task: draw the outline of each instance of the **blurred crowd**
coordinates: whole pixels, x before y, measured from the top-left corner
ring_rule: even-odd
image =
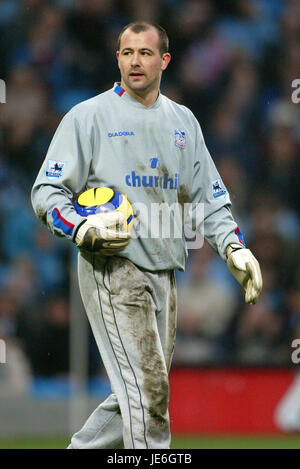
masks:
[[[224,262],[205,243],[202,249],[190,251],[185,274],[178,273],[179,320],[174,364],[228,365],[291,365],[291,341],[300,336],[300,250],[298,240],[300,232],[299,150],[300,142],[300,105],[292,102],[292,81],[300,77],[300,2],[296,0],[131,0],[1,0],[0,5],[0,49],[1,77],[6,83],[6,103],[0,104],[0,201],[2,213],[0,221],[0,337],[16,355],[19,368],[21,354],[24,361],[24,371],[35,376],[55,376],[68,374],[69,308],[69,267],[73,252],[69,242],[54,237],[35,219],[30,202],[30,191],[55,130],[63,115],[75,104],[110,88],[120,78],[115,57],[117,36],[124,25],[134,20],[153,20],[164,26],[169,35],[172,60],[163,77],[161,91],[170,98],[189,107],[200,122],[207,145],[231,195],[233,212],[248,245],[260,262],[264,281],[263,291],[256,305],[245,305],[242,291],[228,271]],[[102,373],[101,361],[93,344],[94,362],[93,373]],[[0,366],[0,375],[6,367]]]

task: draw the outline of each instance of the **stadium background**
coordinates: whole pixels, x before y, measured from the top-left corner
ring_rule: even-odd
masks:
[[[65,447],[70,427],[76,427],[108,392],[109,388],[96,346],[87,328],[84,313],[78,300],[74,278],[76,252],[67,241],[55,238],[34,217],[30,203],[30,190],[54,132],[63,115],[75,104],[109,88],[119,77],[115,56],[116,38],[123,25],[136,19],[153,20],[164,26],[169,34],[172,60],[163,77],[161,89],[164,94],[192,110],[202,126],[207,145],[231,194],[234,214],[249,246],[260,261],[265,287],[256,305],[245,306],[242,292],[221,260],[208,246],[190,252],[185,274],[178,274],[179,318],[177,341],[171,377],[171,417],[174,434],[194,433],[194,439],[173,440],[180,447],[268,447],[282,445],[300,447],[299,437],[281,437],[286,420],[278,418],[278,404],[294,379],[297,384],[297,365],[291,364],[292,340],[300,337],[299,194],[299,154],[300,130],[299,105],[292,102],[292,81],[300,77],[300,6],[298,0],[155,0],[55,0],[1,0],[0,5],[0,78],[6,82],[6,103],[0,104],[0,238],[0,336],[6,348],[6,363],[0,363],[0,447]],[[81,324],[81,334],[73,325]]]

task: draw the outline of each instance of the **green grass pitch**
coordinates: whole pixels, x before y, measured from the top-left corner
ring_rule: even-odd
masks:
[[[185,436],[173,436],[171,447],[173,449],[300,449],[300,435],[274,436],[249,436],[245,435],[237,436]],[[69,437],[56,437],[27,437],[5,438],[0,438],[0,449],[65,449],[69,443]]]

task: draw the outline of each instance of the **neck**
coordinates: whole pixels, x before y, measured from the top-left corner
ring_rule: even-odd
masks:
[[[122,79],[121,82],[121,86],[125,91],[142,104],[146,107],[151,107],[155,102],[158,96],[159,91],[159,87],[156,87],[152,90],[145,92],[137,92],[126,86],[126,85]]]

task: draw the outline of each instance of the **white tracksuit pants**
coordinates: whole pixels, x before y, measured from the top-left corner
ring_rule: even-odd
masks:
[[[114,392],[93,412],[80,431],[73,435],[69,448],[75,449],[86,448],[102,449],[107,448],[149,449],[170,448],[170,430],[168,409],[169,395],[168,372],[170,367],[174,347],[177,313],[175,276],[173,271],[161,271],[154,273],[142,270],[124,257],[105,257],[81,251],[79,255],[79,281],[81,294],[91,327]]]

